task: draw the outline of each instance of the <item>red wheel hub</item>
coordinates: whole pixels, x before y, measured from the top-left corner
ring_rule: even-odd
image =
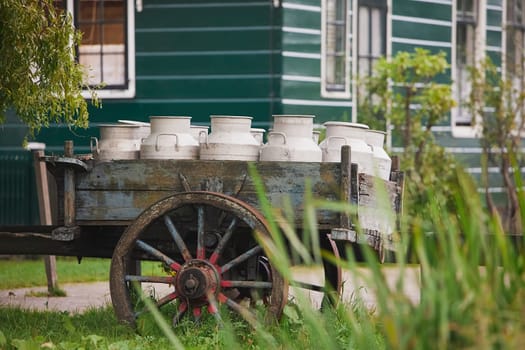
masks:
[[[220,277],[214,266],[204,260],[199,259],[195,259],[187,262],[183,265],[177,274],[175,284],[175,288],[178,295],[184,299],[188,299],[193,304],[206,304],[210,294],[217,296],[218,294],[220,283]]]

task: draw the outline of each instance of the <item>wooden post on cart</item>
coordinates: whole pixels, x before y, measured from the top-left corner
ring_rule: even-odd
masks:
[[[33,154],[35,173],[37,194],[39,206],[40,225],[52,225],[52,215],[50,198],[46,165],[41,159],[44,155],[43,149],[34,149]],[[54,255],[44,256],[44,258],[47,281],[48,291],[50,294],[55,292],[58,287],[58,280],[56,270],[56,258]]]

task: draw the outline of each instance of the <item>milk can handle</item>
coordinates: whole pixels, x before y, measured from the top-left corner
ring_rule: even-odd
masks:
[[[339,139],[343,140],[345,145],[347,144],[347,139],[345,137],[339,136],[329,136],[326,140],[326,148],[328,149],[330,144],[330,140],[333,139]]]
[[[178,134],[174,133],[159,133],[158,135],[157,133],[155,144],[155,150],[158,152],[160,149],[158,142],[160,136],[175,136],[176,140],[175,145],[175,150],[178,151],[179,138]]]
[[[90,146],[91,152],[98,154],[100,153],[99,146],[98,138],[96,137],[91,137],[90,142]]]
[[[286,134],[282,132],[274,131],[273,131],[269,133],[268,136],[269,137],[274,136],[272,135],[277,135],[282,136],[283,140],[283,144],[285,145],[287,143]]]
[[[202,142],[206,145],[206,149],[210,148],[209,147],[208,140],[208,136],[209,136],[207,132],[205,134],[204,142]],[[199,132],[199,141],[200,143],[200,138],[201,132]]]
[[[199,144],[205,142],[207,144],[208,139],[207,141],[208,132],[204,130],[200,130],[198,136],[198,140]],[[204,135],[204,139],[206,141],[202,142],[201,141],[203,138],[202,139],[201,135]]]

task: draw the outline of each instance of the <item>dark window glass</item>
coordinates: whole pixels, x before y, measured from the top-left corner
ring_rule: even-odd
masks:
[[[476,38],[477,14],[476,1],[472,0],[457,0],[456,5],[456,58],[455,60],[456,70],[454,79],[456,86],[455,98],[458,103],[457,111],[455,121],[457,125],[470,125],[472,120],[471,115],[465,105],[471,90],[469,82],[469,78],[468,67],[475,65],[475,46]]]
[[[78,48],[78,58],[80,63],[86,67],[89,85],[93,86],[104,84],[106,89],[117,88],[122,89],[127,87],[128,78],[127,65],[127,52],[126,37],[127,29],[126,10],[127,2],[123,0],[75,0],[75,24],[83,34],[81,43]]]
[[[325,16],[326,14],[325,61],[325,69],[326,91],[345,91],[347,79],[349,79],[349,74],[347,71],[347,59],[348,61],[347,48],[348,43],[347,32],[348,25],[347,21],[348,17],[347,0],[327,0]]]
[[[358,26],[357,30],[358,50],[358,72],[359,76],[363,77],[371,75],[373,71],[373,66],[378,59],[386,54],[386,23],[387,5],[386,0],[359,0],[358,13]]]

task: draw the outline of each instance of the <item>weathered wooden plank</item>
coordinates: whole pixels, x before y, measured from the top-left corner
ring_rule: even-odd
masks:
[[[44,150],[35,150],[33,153],[36,184],[37,195],[39,204],[39,209],[40,223],[43,225],[52,225],[52,213],[48,179],[46,165],[42,159],[44,156]],[[58,287],[58,280],[56,268],[56,255],[46,255],[44,258],[45,269],[47,281],[48,291],[51,295]]]
[[[190,189],[222,192],[234,196],[259,209],[259,203],[253,182],[249,175],[247,162],[241,161],[167,160],[135,160],[133,161],[120,161],[95,164],[89,173],[78,174],[76,189],[76,199],[77,220],[83,223],[96,222],[131,222],[145,209],[157,201],[170,195]],[[283,208],[285,203],[290,203],[295,210],[296,224],[299,228],[302,223],[304,195],[309,184],[313,197],[329,200],[337,200],[341,198],[341,164],[335,163],[254,162],[256,169],[265,186],[265,194],[275,208]],[[359,222],[362,227],[373,229],[383,228],[391,232],[390,213],[393,207],[395,214],[397,207],[392,203],[398,203],[398,188],[395,182],[379,181],[385,184],[385,195],[381,195],[374,183],[379,179],[357,173],[353,166],[351,172],[345,175],[351,183],[350,200],[346,193],[346,200],[359,205]],[[340,225],[338,214],[319,210],[317,217],[320,227],[328,228]]]
[[[394,231],[396,226],[396,215],[399,209],[398,206],[399,202],[400,190],[397,183],[382,180],[378,178],[364,174],[359,174],[359,193],[358,212],[359,222],[362,227],[372,230],[376,230],[383,233],[388,234]]]
[[[80,175],[76,186],[78,190],[91,189],[97,190],[110,189],[143,190],[179,190],[183,188],[179,174],[183,174],[188,181],[193,190],[202,190],[206,182],[215,179],[219,179],[223,182],[225,191],[232,190],[238,184],[243,182],[248,177],[248,166],[246,161],[216,161],[194,160],[140,160],[136,161],[116,161],[96,164],[90,172]],[[283,191],[297,186],[302,187],[306,178],[310,179],[314,188],[321,192],[328,190],[337,192],[340,174],[339,165],[334,163],[301,163],[279,162],[255,162],[255,166],[259,175],[268,187],[279,189]]]
[[[135,191],[117,190],[111,191],[107,190],[97,191],[92,191],[80,190],[76,192],[77,198],[77,221],[83,224],[89,224],[89,221],[102,222],[114,221],[123,222],[134,220],[140,213],[151,205],[160,200],[178,192],[174,191]],[[274,192],[267,195],[271,203],[277,208],[283,207],[285,202],[290,202],[295,209],[297,223],[302,223],[303,209],[303,194],[293,193]],[[322,226],[332,223],[336,220],[336,214],[325,211],[319,211],[317,214],[318,223]],[[259,205],[256,193],[241,192],[238,198],[255,208],[259,208]]]

